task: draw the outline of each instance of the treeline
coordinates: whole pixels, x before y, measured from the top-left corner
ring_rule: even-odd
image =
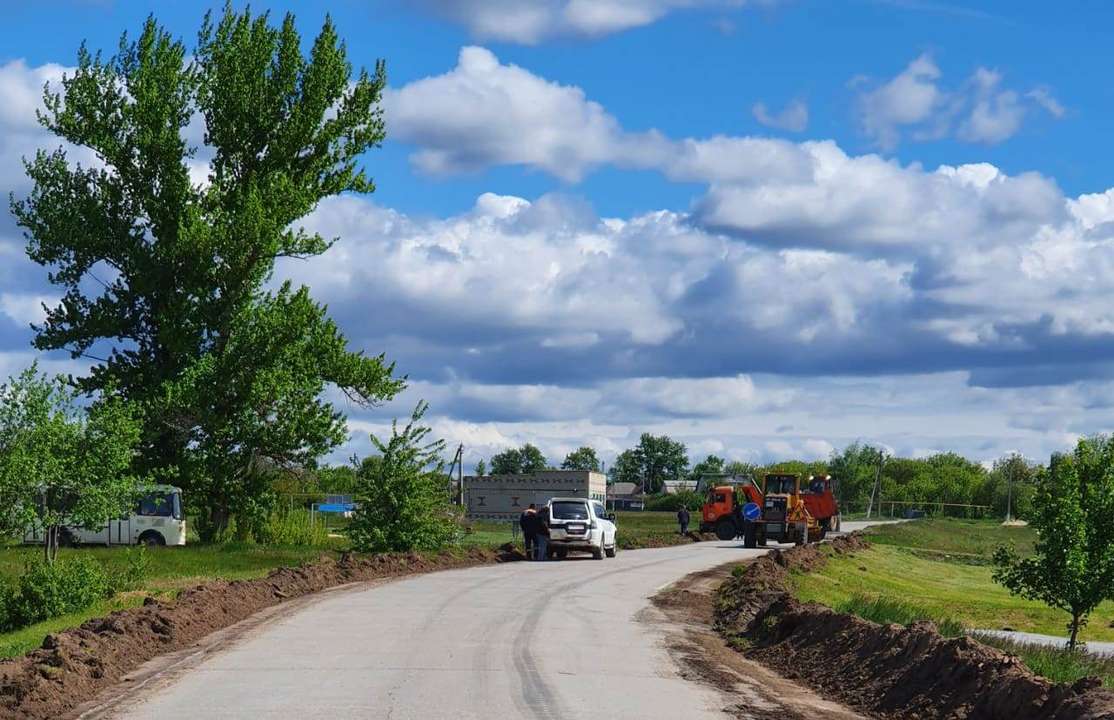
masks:
[[[692,465],[685,444],[666,436],[643,433],[637,445],[620,453],[607,471],[609,483],[630,482],[648,495],[647,509],[674,509],[681,504],[698,507],[703,500],[693,491],[665,497],[666,482],[683,481],[694,484],[701,478],[725,474],[760,479],[766,472],[791,472],[803,476],[831,474],[842,506],[849,511],[864,511],[873,500],[874,508],[897,506],[896,513],[907,507],[919,509],[929,514],[940,513],[963,516],[985,514],[1006,516],[1008,504],[1013,516],[1024,517],[1031,512],[1035,485],[1045,467],[1014,453],[998,459],[989,468],[955,453],[946,452],[920,458],[895,457],[869,444],[855,443],[821,461],[790,460],[768,465],[760,465],[709,455]],[[527,444],[501,452],[490,459],[491,474],[526,473],[555,468],[536,446]],[[592,447],[581,447],[566,456],[559,469],[601,471],[602,463]],[[477,465],[476,474],[485,474],[489,469],[482,459]]]

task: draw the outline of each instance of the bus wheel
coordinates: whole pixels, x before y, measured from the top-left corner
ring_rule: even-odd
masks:
[[[139,543],[148,547],[156,547],[165,546],[165,539],[160,533],[153,531],[145,531],[138,539]]]

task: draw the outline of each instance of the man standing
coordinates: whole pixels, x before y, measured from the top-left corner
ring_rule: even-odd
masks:
[[[677,514],[677,517],[680,528],[680,534],[686,536],[690,519],[688,508],[682,505]]]
[[[549,508],[545,507],[534,516],[536,532],[535,540],[536,560],[543,561],[548,559],[548,544],[550,531],[549,522]]]
[[[531,558],[534,552],[537,534],[537,512],[535,503],[531,503],[528,507],[520,516],[519,523],[523,534],[524,542],[524,550],[527,558]]]

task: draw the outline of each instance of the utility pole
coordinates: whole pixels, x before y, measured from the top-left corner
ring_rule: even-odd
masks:
[[[867,512],[867,520],[871,518],[873,508],[876,496],[880,495],[880,476],[884,459],[884,453],[880,448],[878,451],[878,459],[876,469],[876,476],[871,495],[870,501]],[[881,502],[880,497],[878,497],[879,503]]]
[[[1006,522],[1009,523],[1012,519],[1012,486],[1014,478],[1015,464],[1012,457],[1009,461],[1009,469],[1007,477],[1007,505]]]

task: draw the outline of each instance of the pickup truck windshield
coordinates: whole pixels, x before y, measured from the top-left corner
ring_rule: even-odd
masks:
[[[589,519],[588,507],[586,503],[576,502],[554,502],[551,507],[551,514],[554,519],[565,520],[585,520]]]

